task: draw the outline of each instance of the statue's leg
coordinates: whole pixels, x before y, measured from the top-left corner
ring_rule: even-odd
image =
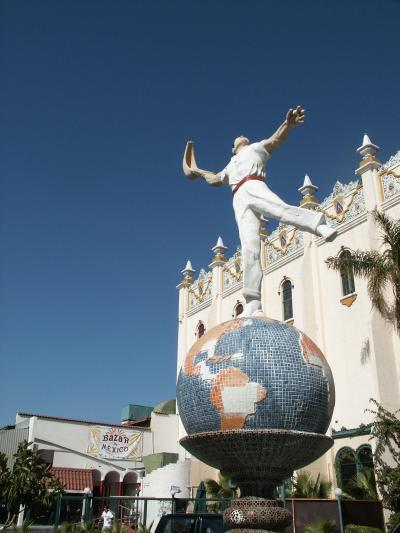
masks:
[[[270,190],[264,183],[256,182],[251,182],[248,187],[249,199],[249,204],[252,209],[257,211],[268,218],[273,218],[281,222],[295,227],[302,231],[305,231],[323,237],[328,240],[332,240],[336,235],[336,230],[327,226],[325,217],[322,213],[295,206],[288,205],[277,195]]]
[[[259,215],[249,208],[246,202],[241,201],[243,195],[234,198],[234,206],[235,216],[238,227],[241,244],[243,276],[243,295],[246,304],[242,316],[250,316],[255,312],[261,312],[261,293],[262,271],[260,255],[260,220]]]

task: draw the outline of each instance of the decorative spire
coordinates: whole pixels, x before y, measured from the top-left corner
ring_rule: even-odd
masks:
[[[379,146],[372,143],[367,133],[365,133],[363,137],[363,142],[361,146],[356,150],[362,157],[359,167],[355,172],[355,173],[360,175],[372,168],[378,168],[380,164],[379,160],[375,156],[379,150]]]
[[[319,204],[319,200],[313,195],[318,191],[318,187],[312,184],[311,180],[308,174],[305,174],[303,186],[297,190],[302,194],[303,198],[300,202],[300,206],[304,208],[313,209]]]
[[[215,266],[220,266],[227,261],[227,259],[224,254],[228,248],[224,245],[222,238],[219,236],[216,244],[212,249],[214,255],[211,265],[210,263],[210,268],[213,268]]]
[[[375,155],[379,150],[379,146],[376,145],[372,143],[368,135],[368,134],[365,133],[363,137],[363,141],[362,145],[358,148],[357,147],[357,151],[364,159],[369,156],[370,156],[374,157]]]
[[[193,282],[192,275],[196,272],[193,268],[190,260],[188,260],[186,265],[185,268],[180,272],[183,274],[183,278],[182,285],[185,286],[190,286]]]

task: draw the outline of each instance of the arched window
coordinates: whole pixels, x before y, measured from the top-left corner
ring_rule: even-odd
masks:
[[[202,321],[200,320],[197,325],[196,330],[196,334],[197,338],[199,338],[203,336],[205,332],[205,327]]]
[[[364,444],[357,449],[356,455],[358,470],[367,468],[372,469],[373,469],[373,458],[371,446],[367,444]]]
[[[355,292],[355,287],[353,271],[350,267],[339,272],[341,273],[342,293],[344,297]],[[350,251],[346,250],[341,253],[341,257],[346,259],[351,257]]]
[[[234,312],[234,317],[237,317],[243,313],[243,307],[242,303],[238,300],[236,304],[235,303]]]
[[[282,284],[281,288],[282,292],[283,321],[294,318],[293,317],[292,293],[292,283],[290,280],[286,279]]]
[[[354,450],[348,447],[345,447],[338,451],[336,458],[336,463],[338,479],[339,484],[344,491],[349,482],[350,482],[356,477],[357,473],[357,465],[356,456]]]

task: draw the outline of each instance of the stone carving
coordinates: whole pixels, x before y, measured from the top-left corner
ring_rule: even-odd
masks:
[[[316,211],[288,205],[269,189],[265,182],[265,164],[271,154],[287,137],[290,131],[296,126],[303,123],[305,117],[304,110],[299,106],[289,110],[284,121],[272,136],[259,142],[251,143],[247,137],[241,136],[236,138],[233,145],[233,156],[228,164],[221,172],[215,173],[200,169],[195,161],[194,146],[191,140],[187,143],[183,159],[183,168],[185,175],[191,179],[204,178],[208,184],[216,186],[227,184],[231,187],[233,196],[233,206],[239,231],[243,260],[243,295],[246,303],[242,316],[251,316],[255,314],[262,314],[261,295],[262,268],[260,255],[261,241],[260,232],[262,217],[272,218],[300,229],[323,237],[327,240],[334,240],[337,230],[327,225],[324,214]]]

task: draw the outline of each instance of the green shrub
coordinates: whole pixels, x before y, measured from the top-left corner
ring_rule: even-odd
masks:
[[[305,533],[336,533],[338,532],[338,528],[336,522],[333,520],[319,520],[317,521],[312,523],[305,527]]]
[[[359,525],[353,524],[348,524],[345,528],[345,533],[382,533],[381,529],[368,526]]]
[[[396,526],[400,523],[400,511],[399,511],[390,515],[390,517],[387,523],[387,527],[389,532],[393,531]]]

